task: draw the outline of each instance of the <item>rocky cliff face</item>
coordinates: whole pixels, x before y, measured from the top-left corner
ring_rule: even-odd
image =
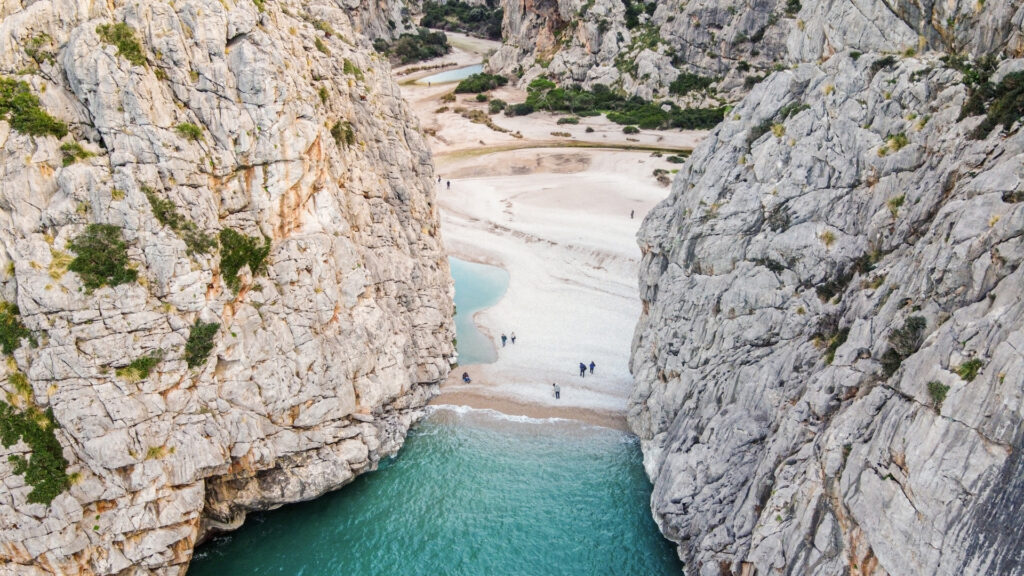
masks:
[[[873,51],[938,50],[987,54],[1007,45],[1019,52],[1022,48],[1020,2],[999,2],[986,6],[973,0],[944,3],[925,3],[903,0],[801,2],[794,0],[693,0],[686,2],[627,0],[510,0],[506,1],[502,48],[489,61],[491,69],[510,75],[520,74],[526,82],[539,75],[588,87],[601,83],[650,100],[671,96],[670,85],[682,72],[716,79],[715,93],[694,92],[685,98],[696,105],[710,98],[733,102],[745,95],[755,83],[773,70],[795,63],[816,61],[846,50]]]
[[[1021,300],[1024,215],[1024,134],[1018,131],[1024,60],[1003,60],[984,90],[971,82],[985,66],[950,66],[936,53],[891,55],[836,50],[827,60],[774,73],[731,111],[674,182],[671,196],[648,216],[639,237],[644,311],[635,335],[632,366],[636,382],[628,421],[643,440],[646,467],[655,484],[651,507],[661,529],[674,540],[690,574],[1024,574],[1024,541],[1017,520],[1024,511],[1021,454],[1024,443],[1024,305]],[[969,52],[1020,56],[1020,3],[986,2],[969,29],[956,28],[952,43]],[[843,44],[856,30],[835,13],[840,4],[821,3],[801,34],[790,36],[791,58],[804,58]],[[868,2],[857,15],[884,15],[874,29],[891,32],[889,5]],[[904,20],[904,30],[931,43],[918,17]],[[997,125],[983,113],[1010,110]]]
[[[0,414],[0,468],[0,574],[183,574],[197,539],[211,530],[236,527],[248,512],[312,498],[343,485],[398,449],[406,431],[449,368],[453,338],[450,276],[438,231],[431,157],[384,61],[374,55],[352,12],[329,2],[137,1],[97,5],[63,0],[4,3],[0,28],[0,161],[5,169],[0,191],[1,337],[7,357]]]

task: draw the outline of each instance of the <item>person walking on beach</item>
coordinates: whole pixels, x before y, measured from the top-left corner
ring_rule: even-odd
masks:
[[[446,180],[446,185],[448,190],[450,190],[450,186],[451,184],[449,179],[447,182]]]
[[[554,395],[556,399],[560,399],[560,387],[556,384],[558,383],[553,383],[552,385],[553,387]]]
[[[512,332],[510,336],[511,343],[514,345],[516,341],[516,336],[515,332]]]
[[[580,370],[580,377],[585,377],[586,372],[587,368],[586,364],[580,362],[579,366]]]
[[[504,347],[506,346],[507,336],[503,333],[501,336],[502,347]]]
[[[634,210],[631,210],[630,214],[630,218],[633,219],[634,217]]]
[[[592,360],[591,363],[589,365],[589,370],[591,375],[593,375],[596,365]]]

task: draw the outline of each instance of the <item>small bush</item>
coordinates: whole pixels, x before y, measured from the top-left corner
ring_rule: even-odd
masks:
[[[988,112],[985,119],[971,134],[971,138],[978,139],[986,137],[995,127],[1001,124],[1005,130],[1009,131],[1024,115],[1024,72],[1015,72],[1006,75],[997,86],[987,82],[976,91],[977,97],[973,95],[971,99],[964,105],[961,116],[965,114],[973,100],[980,100],[985,103],[978,106]]]
[[[62,162],[63,166],[68,166],[76,162],[77,160],[84,159],[94,156],[94,154],[84,149],[81,145],[76,142],[69,142],[61,145],[61,150],[63,153],[63,157]]]
[[[521,103],[507,106],[504,113],[508,116],[519,116],[532,114],[535,111],[533,106],[528,103]]]
[[[974,380],[983,366],[984,364],[980,359],[974,358],[959,365],[956,369],[957,374],[965,381],[970,382]]]
[[[492,115],[500,112],[506,108],[507,104],[506,102],[500,99],[491,99],[489,103],[489,111]]]
[[[87,290],[91,291],[104,285],[115,286],[136,281],[138,275],[135,270],[128,268],[127,245],[124,241],[119,227],[107,224],[89,224],[85,231],[72,240],[68,247],[77,255],[67,268],[79,274]]]
[[[785,10],[786,15],[791,17],[796,15],[800,11],[802,7],[800,0],[787,0]]]
[[[622,132],[626,134],[637,134],[641,131],[635,126],[629,125],[622,127]]]
[[[48,505],[70,485],[70,479],[66,472],[68,463],[63,454],[62,448],[54,433],[58,426],[51,410],[42,411],[34,406],[20,411],[0,400],[0,442],[8,449],[20,440],[26,444],[31,451],[31,456],[9,455],[8,460],[13,466],[13,473],[23,475],[26,483],[33,487],[28,496],[28,502]]]
[[[150,203],[154,216],[162,225],[166,225],[177,233],[185,243],[189,255],[212,252],[216,247],[217,243],[214,237],[201,231],[196,224],[178,212],[174,203],[168,199],[162,198],[151,188],[144,185],[142,189]]]
[[[906,320],[902,327],[891,332],[888,339],[890,347],[882,357],[882,364],[883,372],[886,378],[893,376],[904,360],[919,349],[923,341],[923,335],[927,320],[919,316],[912,316]]]
[[[0,77],[0,116],[7,120],[15,131],[32,136],[51,135],[61,139],[68,133],[66,124],[54,118],[41,108],[38,98],[31,92],[28,84],[23,81]]]
[[[323,104],[326,104],[329,98],[329,93],[326,87],[322,86],[318,88],[318,94],[320,99]]]
[[[489,99],[487,95],[483,93],[477,93],[475,99],[478,102],[485,102]]]
[[[829,365],[833,363],[836,351],[846,342],[850,332],[849,328],[843,328],[829,338],[828,337],[826,349],[824,355],[825,362]]]
[[[364,80],[364,74],[360,67],[354,63],[350,60],[346,58],[343,62],[343,72],[348,75],[354,76],[357,80],[362,81]]]
[[[677,164],[681,164],[686,162],[686,157],[679,155],[671,155],[665,158],[667,162]]]
[[[717,80],[714,78],[701,76],[696,74],[681,72],[674,81],[670,82],[669,89],[670,93],[682,96],[687,94],[692,91],[701,90],[705,90]]]
[[[202,365],[207,361],[208,357],[214,346],[214,339],[220,327],[220,323],[204,323],[197,319],[191,328],[185,349],[185,359],[189,368],[194,368]]]
[[[872,62],[871,69],[872,74],[875,74],[882,70],[890,67],[896,64],[896,58],[890,54]]]
[[[375,40],[374,46],[377,51],[388,55],[391,61],[403,64],[433,59],[449,53],[451,49],[446,36],[443,32],[432,32],[425,28],[419,28],[416,34],[404,34],[390,45],[382,39]]]
[[[897,218],[899,209],[904,204],[905,200],[905,195],[901,195],[896,197],[892,198],[887,201],[887,205],[893,218]]]
[[[557,124],[561,125],[562,124],[570,124],[575,125],[579,123],[579,117],[573,116],[568,116],[566,117],[562,117],[557,120]]]
[[[114,24],[105,24],[97,26],[96,32],[104,42],[115,46],[118,50],[118,55],[124,58],[135,65],[144,65],[147,61],[141,45],[137,38],[133,29],[125,23],[121,22]]]
[[[201,128],[195,124],[185,122],[187,123],[179,123],[175,128],[176,132],[182,137],[188,140],[195,141],[201,141],[203,138],[203,133]]]
[[[117,377],[130,382],[136,382],[147,379],[151,372],[159,363],[162,359],[163,353],[160,349],[148,355],[140,357],[134,360],[127,366],[119,368],[115,371]]]
[[[338,120],[332,127],[330,132],[338,147],[354,145],[355,141],[354,132],[350,122]]]
[[[470,76],[459,82],[455,89],[455,93],[480,93],[507,85],[508,79],[502,76],[485,73],[478,73]]]
[[[251,273],[254,277],[265,271],[265,261],[271,251],[271,242],[269,238],[264,238],[262,245],[257,238],[247,236],[230,229],[224,229],[220,232],[221,254],[220,270],[225,283],[236,295],[241,287],[241,280],[237,274],[243,267],[248,266]]]
[[[24,326],[21,321],[19,309],[15,304],[8,302],[0,301],[0,343],[4,354],[9,355],[19,348],[23,339],[33,340],[31,334]]]
[[[589,126],[585,129],[586,134],[587,133],[591,133],[595,132],[594,128]]]
[[[950,388],[949,386],[937,381],[931,381],[927,383],[927,389],[931,397],[937,411],[941,412],[941,407]]]
[[[330,54],[329,50],[324,42],[318,37],[314,41],[314,45],[317,50],[324,54]]]

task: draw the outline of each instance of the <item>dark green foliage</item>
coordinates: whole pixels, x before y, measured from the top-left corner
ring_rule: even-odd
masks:
[[[706,89],[717,80],[714,78],[701,76],[696,74],[681,72],[674,81],[670,83],[669,88],[670,93],[680,95],[684,95],[695,90],[702,90]]]
[[[745,77],[744,82],[744,87],[748,90],[752,89],[756,85],[765,79],[767,77],[763,74],[759,75],[749,75]]]
[[[804,110],[809,109],[809,105],[798,102],[793,102],[781,108],[776,116],[781,120],[778,121],[784,121]]]
[[[534,107],[530,104],[524,102],[524,103],[509,105],[505,107],[505,114],[508,116],[512,116],[529,115],[535,111]]]
[[[94,154],[84,149],[81,145],[76,142],[68,142],[61,145],[61,150],[63,153],[62,165],[68,166],[76,162],[77,160],[84,159],[94,156]]]
[[[665,158],[667,162],[677,164],[681,164],[686,162],[686,157],[681,155],[671,155]]]
[[[52,45],[52,37],[45,33],[39,33],[29,39],[24,49],[26,54],[38,64],[42,64],[45,62],[55,63],[55,56],[53,51],[45,48]]]
[[[974,358],[959,365],[956,369],[957,374],[965,381],[970,382],[974,380],[984,364],[980,359]]]
[[[851,51],[849,54],[852,60],[857,61],[862,54],[860,51]]]
[[[489,98],[488,98],[487,94],[481,93],[477,93],[475,99],[478,102],[484,102],[488,101]]]
[[[332,127],[330,132],[335,141],[337,146],[351,146],[355,141],[354,132],[351,124],[347,121],[338,120]]]
[[[220,323],[204,323],[197,319],[191,329],[185,348],[185,359],[189,368],[194,368],[202,365],[206,362],[211,351],[214,345],[214,339],[220,327]]]
[[[802,6],[800,0],[787,0],[785,10],[786,14],[791,17],[795,15],[801,10]]]
[[[271,242],[269,238],[264,238],[262,245],[258,239],[241,234],[231,229],[224,229],[220,232],[221,254],[220,270],[225,283],[236,295],[241,287],[241,280],[237,275],[243,267],[248,266],[254,277],[265,271],[265,261],[271,250]]]
[[[489,110],[491,114],[495,114],[502,111],[506,108],[507,104],[506,102],[500,99],[491,99],[489,103]]]
[[[640,25],[639,18],[640,14],[644,13],[644,3],[640,0],[621,0],[625,10],[625,16],[626,24],[629,29],[633,29]]]
[[[389,56],[392,61],[404,64],[432,59],[449,53],[451,48],[444,32],[432,32],[428,29],[421,27],[416,34],[404,34],[389,45],[386,41],[379,39],[374,42],[374,48],[379,52]]]
[[[329,93],[326,87],[322,86],[318,90],[318,95],[322,103],[326,104],[329,98]]]
[[[177,133],[182,137],[188,140],[195,141],[201,141],[203,138],[203,133],[200,127],[191,123],[180,123],[175,128]]]
[[[628,134],[637,134],[641,131],[635,126],[627,125],[622,128],[623,133]]]
[[[7,120],[13,129],[21,133],[35,136],[44,135],[51,135],[61,138],[67,134],[67,128],[66,124],[54,118],[41,108],[38,98],[31,92],[28,83],[7,78],[0,77],[0,116]]]
[[[89,224],[85,231],[71,241],[68,247],[77,254],[67,269],[79,274],[87,290],[91,291],[105,285],[113,286],[133,282],[137,279],[137,271],[128,268],[127,247],[119,227],[107,224]]]
[[[115,370],[118,377],[132,382],[146,379],[157,365],[162,360],[163,354],[163,350],[157,350],[150,354],[135,359],[129,365]]]
[[[42,411],[34,406],[20,411],[4,401],[0,401],[0,443],[9,448],[21,440],[30,448],[32,454],[27,457],[20,455],[10,455],[7,460],[13,464],[13,473],[23,474],[26,483],[33,487],[28,496],[28,502],[49,505],[55,497],[65,490],[70,484],[70,479],[66,472],[68,464],[62,453],[62,448],[54,433],[57,425],[51,410]]]
[[[214,237],[201,231],[195,223],[178,212],[175,204],[171,201],[160,196],[151,188],[144,186],[142,189],[150,204],[155,218],[162,224],[168,226],[178,234],[186,244],[188,255],[213,252],[217,244]]]
[[[809,109],[809,105],[798,102],[793,102],[784,106],[773,116],[766,118],[756,126],[752,128],[748,134],[747,140],[747,144],[751,145],[770,130],[774,124],[783,122],[793,116],[804,110]]]
[[[506,85],[508,81],[506,77],[485,73],[478,73],[470,76],[459,82],[455,89],[455,93],[479,93],[494,89]]]
[[[318,37],[314,39],[314,45],[317,50],[324,54],[330,54],[329,50],[324,42]]]
[[[575,125],[579,123],[579,118],[575,116],[567,116],[558,119],[556,123],[560,125],[563,124],[571,124]]]
[[[451,0],[443,4],[428,2],[423,4],[424,15],[420,21],[420,25],[430,28],[461,32],[474,36],[496,40],[501,40],[501,24],[503,16],[503,10],[497,4],[496,0],[489,0],[485,6],[472,6],[460,0]]]
[[[934,403],[936,410],[941,412],[941,407],[950,388],[949,386],[937,381],[931,381],[927,383],[927,389]]]
[[[979,99],[985,101],[980,105],[987,109],[987,115],[984,121],[972,131],[971,138],[980,139],[985,137],[996,127],[1001,124],[1005,130],[1010,130],[1024,115],[1024,72],[1014,72],[1007,75],[995,86],[988,82],[974,92],[962,109],[961,115],[970,114]]]
[[[343,71],[344,73],[355,77],[357,80],[362,81],[364,80],[364,75],[362,70],[354,63],[350,60],[346,58],[343,62]]]
[[[882,70],[890,67],[896,64],[896,59],[893,55],[888,55],[873,61],[870,68],[873,75]]]
[[[600,84],[594,86],[592,91],[587,91],[576,85],[569,88],[558,87],[554,82],[543,78],[533,79],[527,89],[528,96],[521,110],[517,104],[505,112],[510,116],[528,114],[536,110],[560,111],[582,116],[595,115],[601,111],[606,111],[608,120],[623,125],[635,125],[642,129],[680,128],[685,129],[711,129],[724,118],[725,108],[683,109],[671,102],[655,103],[636,97],[627,98]],[[667,104],[668,110],[662,109]]]
[[[919,316],[912,316],[906,320],[902,327],[891,332],[888,339],[890,347],[883,356],[881,361],[884,375],[888,378],[894,374],[905,359],[918,350],[923,341],[924,330],[926,326],[926,320]]]
[[[124,58],[135,65],[144,65],[147,61],[141,45],[136,36],[134,30],[124,22],[120,22],[115,24],[105,24],[97,26],[96,32],[104,42],[116,46],[118,50],[118,55]]]
[[[824,355],[825,362],[830,365],[834,360],[835,354],[838,348],[844,344],[849,335],[850,329],[848,328],[844,328],[827,338],[827,344]]]
[[[22,339],[26,339],[33,340],[31,333],[25,328],[21,321],[19,309],[15,304],[8,302],[0,301],[0,343],[4,354],[9,355],[13,353],[21,344]]]

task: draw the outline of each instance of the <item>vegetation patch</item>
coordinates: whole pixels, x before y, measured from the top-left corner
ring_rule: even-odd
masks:
[[[473,36],[501,41],[501,25],[504,11],[498,6],[497,0],[487,0],[484,5],[473,6],[460,0],[451,0],[442,4],[431,2],[427,2],[423,4],[424,15],[420,21],[420,25],[431,28],[464,33]]]
[[[195,124],[185,122],[187,123],[179,123],[175,128],[176,132],[182,137],[191,141],[201,141],[203,138],[203,133],[201,128]]]
[[[494,114],[498,113],[502,111],[506,108],[507,104],[504,100],[492,98],[489,102],[488,107],[490,113]]]
[[[32,136],[51,135],[62,139],[67,133],[67,127],[65,123],[51,116],[41,107],[37,96],[32,93],[29,86],[26,82],[0,77],[0,116],[7,120],[15,131]]]
[[[136,382],[147,379],[152,371],[159,363],[163,357],[163,350],[158,350],[148,355],[137,358],[125,367],[119,368],[115,371],[117,377],[130,382]]]
[[[848,338],[850,330],[849,328],[844,328],[837,331],[837,332],[826,339],[827,344],[825,349],[824,356],[825,363],[828,365],[832,364],[834,360],[836,351],[845,343]]]
[[[343,73],[350,75],[356,78],[357,80],[362,81],[364,80],[364,76],[363,72],[359,66],[354,63],[350,60],[346,58],[343,62]]]
[[[883,355],[881,362],[885,378],[891,377],[898,369],[904,360],[917,351],[923,342],[924,330],[926,326],[926,320],[920,316],[912,316],[907,319],[902,327],[891,332],[888,339],[890,347]]]
[[[560,125],[565,124],[570,124],[575,125],[579,123],[579,117],[573,116],[567,116],[558,119],[556,123]]]
[[[264,238],[262,244],[258,238],[247,236],[227,228],[220,231],[221,256],[220,269],[225,283],[236,295],[241,287],[241,280],[238,275],[243,267],[248,266],[251,273],[254,277],[265,271],[266,261],[271,249],[271,242],[269,238]]]
[[[508,79],[502,76],[485,73],[478,73],[470,76],[459,82],[455,89],[455,93],[479,93],[487,91],[507,85]]]
[[[330,54],[329,50],[324,42],[318,37],[314,41],[314,45],[317,50],[324,54]]]
[[[959,365],[955,370],[960,377],[965,381],[970,382],[974,380],[983,366],[984,364],[980,359],[974,358]]]
[[[982,107],[986,112],[986,118],[971,133],[971,137],[975,139],[981,139],[985,137],[997,126],[1002,125],[1004,130],[1010,131],[1013,127],[1024,115],[1024,71],[1007,74],[997,85],[987,82],[978,88],[964,105],[960,116],[968,115]]]
[[[332,126],[330,132],[338,147],[353,145],[355,141],[354,132],[350,122],[339,120]]]
[[[38,64],[42,64],[46,62],[52,63],[55,62],[55,54],[52,48],[53,40],[51,36],[45,33],[40,33],[29,38],[24,49],[25,53]]]
[[[97,26],[96,32],[105,43],[115,46],[118,50],[118,55],[124,58],[135,65],[144,65],[147,61],[141,45],[135,34],[135,30],[123,22],[114,24],[105,24]]]
[[[185,359],[189,368],[194,368],[202,365],[207,361],[208,357],[214,346],[214,339],[220,327],[220,323],[204,323],[197,319],[191,328],[185,349]]]
[[[68,247],[77,255],[67,268],[79,274],[87,290],[91,291],[105,285],[113,286],[136,281],[138,271],[128,268],[127,245],[123,239],[121,229],[117,226],[106,224],[89,224],[85,231],[72,240]]]
[[[670,83],[669,88],[670,93],[682,96],[694,91],[700,90],[704,90],[711,86],[717,79],[710,77],[706,77],[691,73],[681,72],[675,80]]]
[[[937,411],[941,412],[941,407],[951,386],[945,385],[938,381],[931,381],[927,383],[927,389]]]
[[[0,343],[4,354],[9,355],[21,346],[21,340],[26,339],[34,343],[34,339],[28,329],[22,324],[18,307],[12,303],[4,301],[0,301]]]
[[[451,47],[444,32],[431,32],[428,28],[420,27],[416,34],[404,34],[390,44],[381,37],[374,41],[374,47],[377,52],[387,55],[392,63],[405,64],[427,60],[442,56],[451,52]]]
[[[28,496],[28,502],[49,505],[53,499],[66,489],[70,483],[70,479],[66,472],[68,464],[62,453],[62,448],[53,431],[58,427],[51,410],[43,411],[33,405],[21,411],[4,401],[0,401],[0,442],[8,449],[20,440],[27,444],[32,453],[28,456],[18,455],[8,455],[8,460],[13,466],[13,473],[24,476],[24,481],[33,488]]]
[[[167,226],[177,233],[186,245],[188,255],[211,253],[216,247],[217,243],[214,237],[201,231],[195,223],[178,212],[175,204],[171,201],[158,195],[154,189],[144,185],[142,189],[150,204],[155,218],[163,225]]]
[[[79,144],[76,142],[68,142],[63,144],[62,144],[60,148],[63,154],[62,162],[63,166],[68,166],[80,160],[94,156],[94,154],[85,149]]]

